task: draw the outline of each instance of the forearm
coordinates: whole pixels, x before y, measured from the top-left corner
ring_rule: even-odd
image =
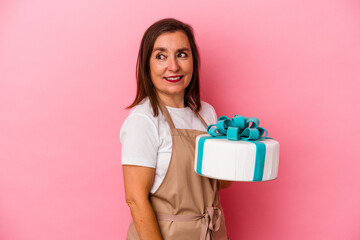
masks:
[[[220,190],[228,187],[231,186],[232,182],[233,181],[219,180],[217,182],[218,186],[218,190]]]
[[[149,239],[154,240],[162,240],[162,238],[157,220],[153,209],[149,201],[146,199],[147,200],[129,201],[128,203],[136,230],[141,240],[145,240]]]

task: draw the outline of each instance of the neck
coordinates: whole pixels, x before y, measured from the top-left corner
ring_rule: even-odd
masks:
[[[158,91],[158,96],[163,103],[167,106],[177,108],[183,108],[185,107],[184,100],[184,94],[174,95],[169,95],[163,94],[159,92]]]

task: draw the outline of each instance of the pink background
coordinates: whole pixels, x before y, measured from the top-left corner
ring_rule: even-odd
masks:
[[[236,114],[258,117],[271,136],[278,140],[281,146],[279,176],[278,180],[261,183],[237,183],[221,193],[230,239],[294,240],[315,239],[337,240],[342,239],[351,240],[360,239],[360,161],[357,151],[359,147],[360,31],[360,2],[353,0],[314,0],[290,1],[286,0],[226,1],[135,1],[67,0],[59,1],[21,0],[17,1],[2,0],[0,6],[0,240],[105,240],[125,239],[130,213],[125,203],[120,158],[119,130],[128,112],[125,108],[135,96],[135,67],[138,48],[143,32],[155,21],[165,17],[174,17],[191,24],[194,28],[202,60],[201,78],[202,99],[212,104],[220,115],[232,116]]]

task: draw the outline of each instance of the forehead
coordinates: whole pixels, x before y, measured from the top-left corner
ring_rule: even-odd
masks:
[[[182,48],[189,48],[190,50],[190,44],[187,36],[184,32],[180,31],[175,31],[177,32],[169,32],[163,33],[156,38],[154,45],[154,50],[157,48],[164,48],[168,50],[176,50]]]

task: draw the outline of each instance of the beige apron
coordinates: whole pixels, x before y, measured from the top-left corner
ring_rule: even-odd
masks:
[[[203,177],[195,173],[194,168],[194,160],[196,136],[207,132],[190,129],[176,129],[168,111],[163,103],[160,103],[160,108],[170,128],[172,139],[172,153],[169,165],[165,177],[156,192],[149,196],[150,201],[159,222],[160,230],[164,240],[227,240],[225,221],[223,211],[221,207],[217,187],[217,180]],[[131,221],[127,237],[128,240],[139,240],[133,221]],[[199,114],[197,114],[203,123],[206,128],[208,126]]]

